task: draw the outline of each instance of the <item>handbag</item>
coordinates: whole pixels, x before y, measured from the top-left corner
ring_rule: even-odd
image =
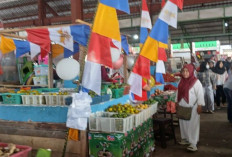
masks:
[[[192,107],[184,107],[179,105],[176,109],[176,117],[180,119],[186,120],[190,120],[191,118],[192,111]]]

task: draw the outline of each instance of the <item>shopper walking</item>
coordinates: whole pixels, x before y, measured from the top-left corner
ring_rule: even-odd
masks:
[[[204,94],[202,86],[200,82],[194,75],[194,67],[189,64],[184,66],[181,72],[182,74],[181,80],[178,87],[177,96],[177,106],[188,107],[192,107],[191,117],[190,120],[185,120],[179,119],[180,130],[181,136],[181,140],[179,143],[182,145],[188,145],[187,150],[192,151],[197,151],[197,142],[199,141],[200,121],[200,114],[202,110],[202,106],[206,105],[205,104],[204,99]]]
[[[216,83],[215,74],[209,68],[209,63],[205,62],[202,62],[200,66],[200,69],[197,75],[203,87],[204,92],[205,106],[203,110],[206,112],[208,112],[213,113],[214,109],[214,98],[213,89],[216,89]]]
[[[232,64],[231,67],[229,69],[228,73],[228,77],[223,87],[224,87],[224,92],[226,96],[227,102],[227,106],[228,104],[227,109],[227,117],[230,123],[232,123]]]
[[[220,109],[220,102],[222,102],[222,105],[225,106],[226,98],[226,97],[223,90],[223,86],[228,75],[225,67],[223,63],[223,61],[218,61],[215,68],[213,70],[215,74],[216,72],[216,104],[218,109]]]

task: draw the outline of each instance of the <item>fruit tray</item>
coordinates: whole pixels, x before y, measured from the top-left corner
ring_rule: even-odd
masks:
[[[125,118],[117,118],[111,117],[111,116],[116,113],[110,112],[98,112],[90,115],[89,120],[89,129],[93,131],[98,131],[116,133],[125,133],[133,128],[134,115],[131,115]]]

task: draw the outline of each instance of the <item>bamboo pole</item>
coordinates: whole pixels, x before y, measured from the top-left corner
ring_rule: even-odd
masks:
[[[53,88],[53,68],[52,59],[52,55],[53,54],[49,53],[49,57],[48,66],[49,70],[48,68],[49,71],[48,72],[48,88]]]
[[[77,24],[61,24],[63,25],[58,25],[44,26],[30,27],[26,28],[22,28],[10,29],[2,30],[1,29],[0,34],[5,33],[12,33],[16,32],[25,31],[27,29],[35,29],[50,28],[62,27],[75,25]],[[86,21],[85,23],[87,23]]]
[[[22,37],[14,34],[2,33],[1,35],[9,37],[17,38],[20,39],[27,40],[27,37]]]

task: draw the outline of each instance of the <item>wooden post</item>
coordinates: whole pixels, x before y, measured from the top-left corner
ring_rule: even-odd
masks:
[[[80,45],[79,60],[80,66],[80,70],[79,81],[82,82],[82,78],[84,70],[85,62],[85,58],[87,54],[87,47],[82,46]]]
[[[71,17],[72,23],[75,23],[75,20],[78,19],[83,19],[83,0],[71,0]]]
[[[81,150],[80,155],[82,157],[87,157],[89,153],[87,152],[89,152],[88,149],[89,151],[88,144],[87,131],[80,131],[80,137],[81,141],[80,139],[81,146]]]
[[[53,88],[53,68],[52,59],[52,55],[53,54],[49,53],[49,57],[48,68],[49,68],[48,75],[48,88]]]
[[[46,17],[46,9],[45,5],[44,0],[38,0],[38,12],[39,24],[43,26],[44,24],[45,26],[44,20]]]

